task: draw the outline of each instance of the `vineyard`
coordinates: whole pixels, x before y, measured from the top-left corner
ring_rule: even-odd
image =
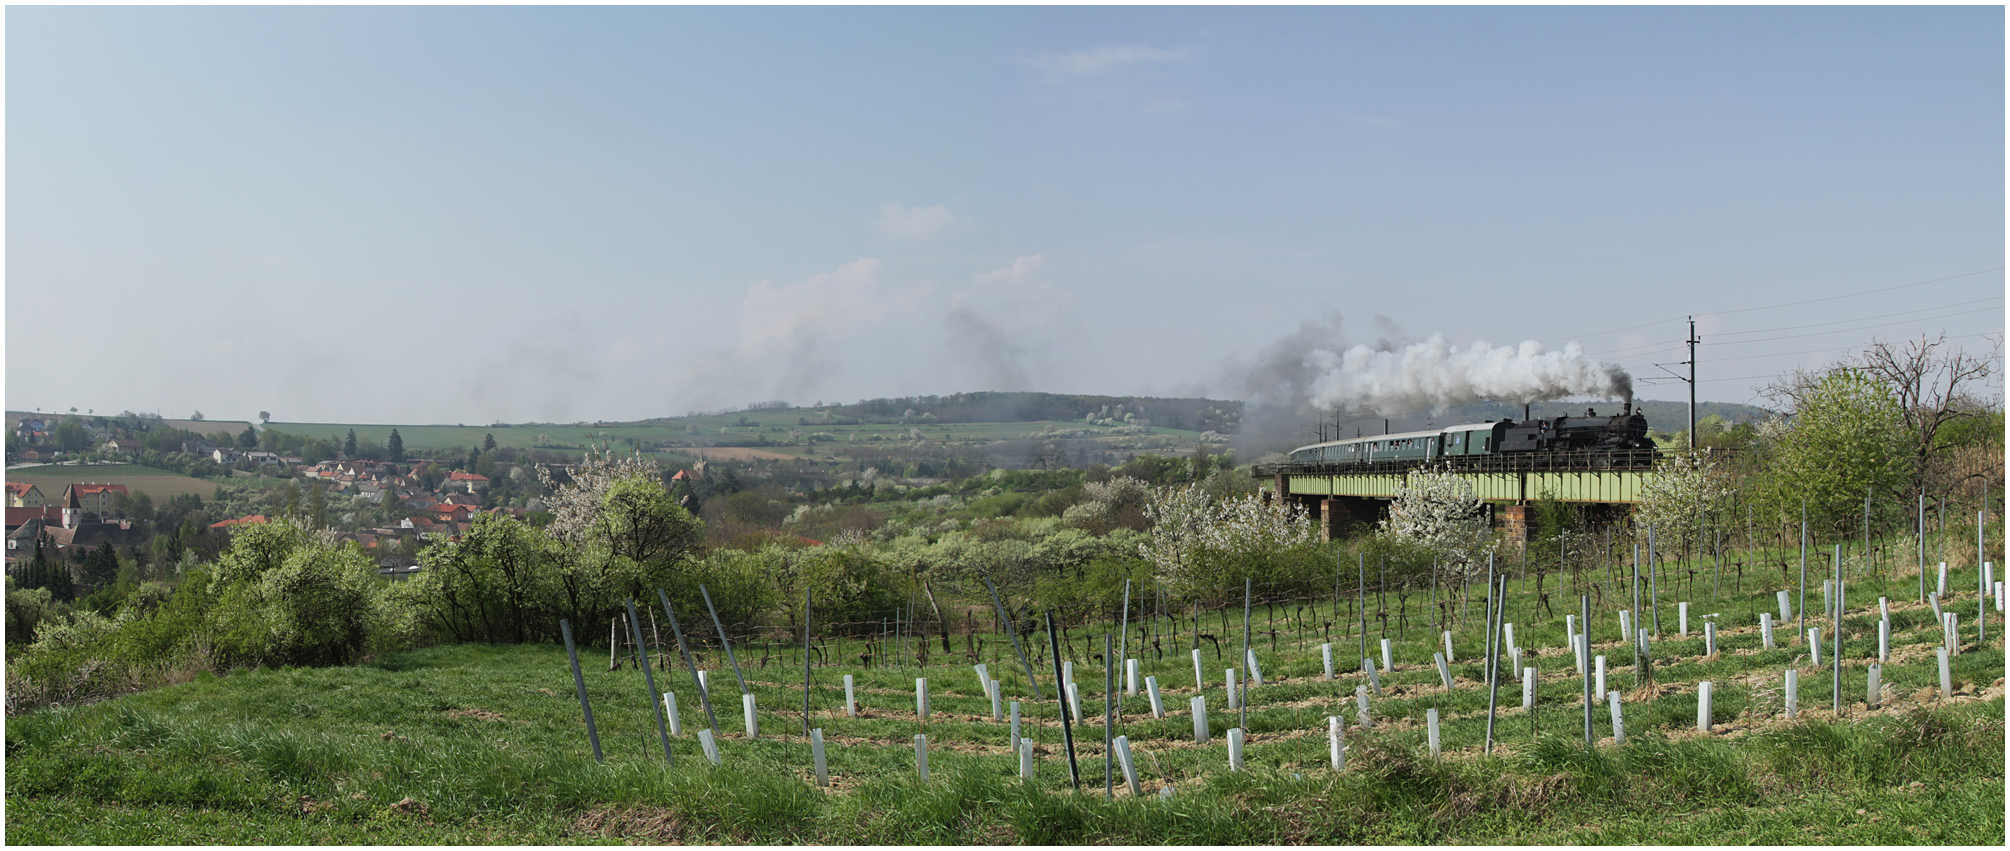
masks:
[[[1499,565],[1501,607],[1490,606],[1484,581],[1392,618],[1372,581],[1325,599],[1274,597],[1252,586],[1249,604],[1175,612],[1141,591],[1110,620],[1052,628],[1044,616],[1018,617],[1016,649],[996,609],[967,608],[948,641],[907,624],[816,624],[806,649],[799,632],[731,627],[723,644],[709,612],[637,599],[634,621],[575,627],[576,676],[563,647],[459,645],[403,653],[351,668],[256,670],[12,718],[7,728],[9,841],[27,843],[859,842],[864,843],[1582,843],[1979,844],[2003,841],[2003,626],[1992,565],[1917,566],[1843,559],[1840,592],[1829,560],[1811,554],[1807,585],[1717,572],[1725,562],[1798,561],[1798,550],[1647,564],[1636,582],[1630,558],[1584,572],[1549,602],[1511,565]],[[1582,669],[1567,631],[1589,639]],[[1586,685],[1595,691],[1586,747]],[[1365,560],[1336,573],[1374,575]],[[1056,679],[1073,683],[1065,705]]]

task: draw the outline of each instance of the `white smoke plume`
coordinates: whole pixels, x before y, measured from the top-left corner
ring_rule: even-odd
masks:
[[[1481,340],[1462,350],[1450,344],[1440,334],[1434,334],[1426,340],[1391,350],[1377,350],[1358,345],[1337,354],[1325,349],[1308,352],[1305,364],[1320,374],[1310,385],[1312,405],[1325,410],[1371,411],[1382,416],[1422,411],[1440,412],[1454,406],[1487,401],[1512,401],[1524,404],[1576,396],[1632,399],[1632,378],[1622,368],[1587,356],[1575,341],[1558,350],[1547,350],[1533,339],[1516,346],[1495,347]]]

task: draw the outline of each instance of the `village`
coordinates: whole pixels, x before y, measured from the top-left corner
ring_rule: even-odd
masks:
[[[482,512],[527,520],[545,508],[536,467],[547,467],[563,482],[570,463],[527,464],[513,450],[492,445],[463,457],[401,460],[350,456],[355,445],[328,448],[336,457],[309,461],[300,455],[257,449],[255,433],[226,443],[227,431],[204,438],[170,427],[154,430],[182,440],[164,447],[159,440],[115,435],[134,432],[99,419],[39,415],[20,418],[9,432],[5,535],[6,571],[12,576],[34,556],[38,540],[47,554],[75,564],[104,546],[135,560],[157,550],[156,536],[176,536],[177,551],[201,540],[208,553],[226,547],[232,530],[263,524],[288,511],[329,531],[338,542],[353,542],[377,563],[380,575],[399,580],[419,571],[416,554],[428,538],[456,540]],[[287,480],[271,492],[272,508],[224,517],[209,516],[201,528],[173,528],[155,518],[172,521],[167,500],[153,500],[125,483],[96,480],[95,467],[130,472],[136,464],[179,468],[204,481],[216,480],[218,497],[205,503],[182,496],[175,499],[217,512],[228,503],[220,499],[233,482]],[[75,480],[46,492],[38,482],[17,479],[57,473]],[[702,463],[696,471],[675,471],[672,484],[704,473]],[[55,448],[64,436],[73,448],[67,451]]]

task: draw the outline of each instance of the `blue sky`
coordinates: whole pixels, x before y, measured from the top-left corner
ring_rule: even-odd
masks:
[[[14,7],[7,10],[7,406],[244,418],[267,409],[280,421],[468,422],[642,418],[778,398],[797,403],[986,389],[1236,396],[1276,341],[1318,320],[1334,345],[1444,335],[1456,343],[1581,342],[1644,377],[1677,360],[1682,316],[1700,315],[1702,399],[1750,401],[1766,375],[1836,359],[1872,338],[1944,332],[1984,351],[2004,327],[2004,21],[2001,7],[1909,8],[302,8]],[[1733,312],[1993,270],[1932,284],[1770,310]],[[1642,387],[1647,397],[1682,398],[1676,385]]]

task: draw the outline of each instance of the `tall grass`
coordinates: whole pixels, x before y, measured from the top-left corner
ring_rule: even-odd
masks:
[[[1122,699],[1116,730],[1133,740],[1144,795],[1102,797],[1101,662],[1076,658],[1085,722],[1075,729],[1084,789],[1070,789],[1051,680],[1036,701],[1015,657],[987,658],[1040,750],[1037,779],[1026,783],[966,659],[924,668],[815,669],[810,724],[825,729],[834,788],[815,786],[802,727],[801,667],[742,663],[761,712],[761,738],[744,737],[731,669],[707,653],[726,764],[709,766],[692,737],[704,717],[682,666],[657,673],[658,689],[677,691],[685,727],[666,766],[639,672],[587,662],[586,680],[607,762],[593,762],[563,649],[544,646],[457,645],[396,654],[356,668],[243,670],[107,700],[16,714],[5,728],[7,836],[18,843],[465,843],[652,842],[973,844],[1863,843],[1977,844],[2003,841],[2002,699],[1913,700],[1939,683],[1930,650],[1941,638],[1930,614],[1909,603],[1893,611],[1895,660],[1883,670],[1892,709],[1871,714],[1862,706],[1863,664],[1875,647],[1876,595],[1854,592],[1846,622],[1845,719],[1828,716],[1830,678],[1782,628],[1778,650],[1761,651],[1755,626],[1722,617],[1717,658],[1704,657],[1700,631],[1654,642],[1659,691],[1627,698],[1627,743],[1612,746],[1604,706],[1594,707],[1600,746],[1585,750],[1573,657],[1563,646],[1561,618],[1517,622],[1517,636],[1540,673],[1536,713],[1521,710],[1519,684],[1503,682],[1492,756],[1481,755],[1487,720],[1476,629],[1457,633],[1459,688],[1445,692],[1430,661],[1439,639],[1421,628],[1396,636],[1397,669],[1384,673],[1374,729],[1357,729],[1351,701],[1359,670],[1342,662],[1336,682],[1324,681],[1316,642],[1258,648],[1268,684],[1252,690],[1245,772],[1228,771],[1222,734],[1229,725],[1220,661],[1208,653],[1207,688],[1196,692],[1185,653],[1141,657],[1164,691],[1168,718],[1152,719],[1144,696]],[[2004,666],[1998,621],[1989,640],[1954,657],[1955,682],[1971,694],[1991,688]],[[1605,616],[1593,622],[1594,652],[1613,657],[1608,689],[1633,691],[1630,652]],[[1347,771],[1328,769],[1324,718],[1340,710],[1349,719]],[[1802,668],[1801,720],[1782,723],[1777,680],[1789,665]],[[1716,735],[1695,734],[1695,680],[1714,681]],[[1214,741],[1195,747],[1186,702],[1205,695]],[[1423,715],[1440,710],[1445,756],[1434,760],[1426,748]],[[932,780],[915,778],[911,736],[928,733]],[[914,677],[929,678],[933,716],[924,727],[913,710]],[[863,716],[845,715],[839,675],[854,674]],[[1745,609],[1743,599],[1691,612]]]

